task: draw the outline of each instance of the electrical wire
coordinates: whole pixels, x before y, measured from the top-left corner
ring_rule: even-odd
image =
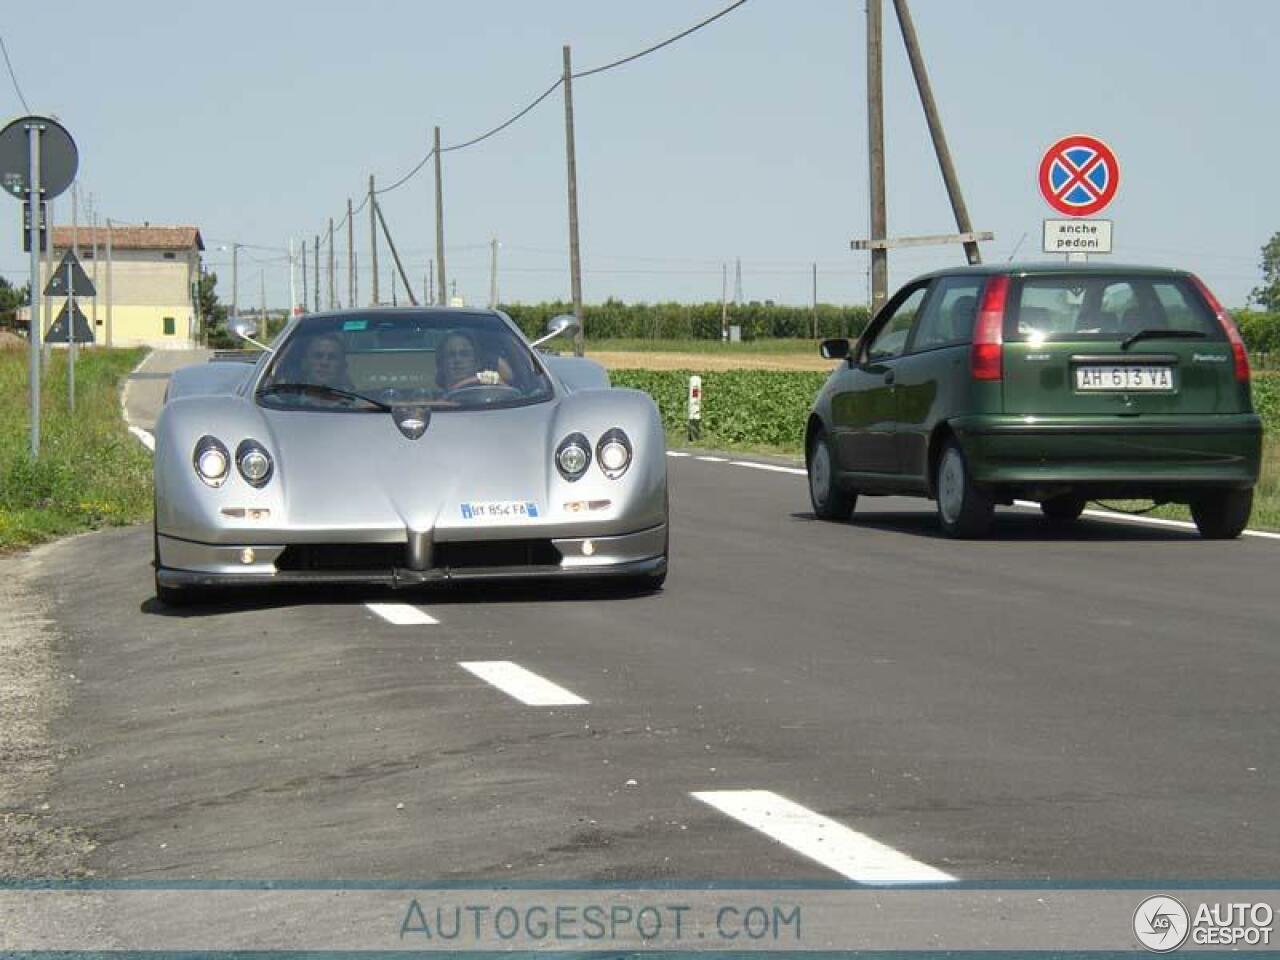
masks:
[[[553,93],[563,83],[563,78],[557,78],[555,82],[529,104],[513,116],[496,127],[481,135],[465,142],[441,148],[442,153],[460,150],[477,144],[495,135],[513,124],[526,115]]]
[[[23,94],[18,81],[2,36],[0,36],[0,52],[3,52],[4,59],[15,90],[26,112],[30,115],[31,111]]]
[[[434,146],[419,162],[414,168],[394,183],[387,187],[374,190],[374,195],[377,196],[393,191],[415,176],[435,154]]]
[[[575,73],[571,75],[573,79],[577,79],[614,69],[625,64],[641,58],[674,43],[716,21],[744,4],[748,0],[737,0],[734,3],[715,14],[687,29],[650,47],[636,53],[604,65]]]

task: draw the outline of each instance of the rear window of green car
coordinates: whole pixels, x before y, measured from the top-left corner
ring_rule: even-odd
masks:
[[[1004,335],[1007,341],[1121,340],[1141,331],[1169,330],[1202,332],[1206,339],[1221,340],[1224,334],[1189,280],[1181,277],[1104,274],[1092,275],[1071,275],[1027,276],[1016,282],[1011,308],[1006,315]]]

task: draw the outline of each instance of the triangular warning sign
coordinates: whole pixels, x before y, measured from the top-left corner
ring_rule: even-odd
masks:
[[[70,268],[74,295],[88,297],[96,296],[96,289],[72,250],[68,250],[46,285],[44,292],[45,297],[67,296],[68,292],[68,268]]]
[[[95,340],[91,325],[77,303],[74,307],[74,324],[75,342],[80,343],[93,343]],[[67,343],[67,308],[65,303],[45,337],[46,343]]]

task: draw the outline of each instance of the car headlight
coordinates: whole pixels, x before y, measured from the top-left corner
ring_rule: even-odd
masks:
[[[596,454],[599,465],[609,479],[618,479],[627,471],[632,459],[632,448],[628,437],[621,429],[615,428],[606,432],[600,439],[597,445]]]
[[[236,461],[240,474],[252,487],[261,488],[270,480],[273,472],[273,461],[264,447],[255,440],[247,439],[239,444],[236,454]]]
[[[229,473],[230,457],[225,445],[215,437],[206,435],[197,442],[193,455],[193,465],[199,477],[209,486],[220,487],[225,481]]]
[[[574,433],[564,438],[556,449],[555,458],[557,468],[565,480],[572,482],[580,478],[587,470],[591,461],[590,445],[585,436],[579,433]]]

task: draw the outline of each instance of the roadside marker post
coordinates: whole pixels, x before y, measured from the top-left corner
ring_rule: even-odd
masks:
[[[701,435],[702,405],[702,378],[698,375],[692,375],[689,380],[687,407],[688,439],[692,441],[698,440]]]

